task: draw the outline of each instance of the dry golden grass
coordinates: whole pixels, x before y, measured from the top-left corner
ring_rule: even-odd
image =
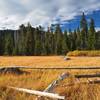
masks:
[[[87,84],[77,83],[76,85],[76,80],[73,76],[75,75],[73,74],[91,74],[100,73],[100,70],[79,70],[31,70],[27,69],[29,70],[24,70],[29,72],[29,74],[18,75],[8,74],[3,75],[5,74],[0,75],[0,100],[35,100],[36,96],[20,92],[10,89],[7,88],[7,86],[12,86],[24,88],[39,90],[43,91],[47,86],[61,74],[66,72],[71,74],[72,76],[66,79],[59,84],[54,90],[55,92],[61,94],[59,95],[64,95],[66,96],[66,100],[99,100],[100,98],[100,84]],[[19,66],[23,66],[42,67],[62,67],[81,66],[100,66],[100,58],[98,57],[69,57],[72,59],[65,62],[64,57],[60,56],[53,56],[49,57],[45,56],[33,57],[33,56],[31,57],[0,57],[0,66],[12,66],[14,65]],[[80,79],[80,82],[85,82],[87,81],[87,77],[86,79]],[[100,78],[92,78],[92,80],[95,80],[100,79]],[[46,100],[51,100],[49,99],[43,99]]]
[[[83,50],[85,51],[80,50],[77,50],[69,52],[66,54],[69,56],[77,57],[78,56],[82,56],[95,57],[100,57],[100,50],[90,50],[92,51],[88,50]]]
[[[65,100],[99,100],[100,96],[100,85],[98,84],[91,84],[93,85],[88,84],[84,84],[78,83],[76,85],[76,80],[73,76],[75,74],[83,74],[81,73],[87,74],[91,74],[95,73],[100,72],[100,70],[86,70],[88,71],[80,70],[73,71],[71,70],[60,70],[62,71],[54,70],[29,70],[27,71],[31,73],[17,76],[19,75],[10,75],[12,74],[2,75],[0,77],[0,100],[35,100],[36,96],[27,94],[25,93],[20,92],[10,89],[7,88],[7,86],[12,86],[24,88],[39,90],[43,91],[48,85],[49,84],[58,77],[61,73],[66,72],[70,73],[72,76],[68,78],[61,82],[54,90],[55,92],[60,94],[61,95],[65,95],[67,99]],[[85,82],[88,80],[86,79],[80,79],[80,82]],[[96,80],[96,78],[92,79],[95,80]]]
[[[0,59],[0,66],[14,66],[12,65],[17,66],[25,66],[40,67],[65,67],[80,66],[100,66],[100,57],[70,57],[70,60],[65,61],[63,56],[33,56],[25,57],[27,56],[21,57],[22,56],[17,57],[19,56],[11,57],[5,57],[1,56]]]

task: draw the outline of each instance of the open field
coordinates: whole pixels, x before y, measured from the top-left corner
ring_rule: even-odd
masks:
[[[40,67],[65,67],[80,66],[100,66],[100,57],[70,57],[70,60],[65,61],[63,56],[39,56],[35,57],[37,56],[33,56],[25,57],[27,56],[22,57],[18,56],[20,57],[17,56],[13,57],[2,57],[1,55],[0,60],[0,66],[25,66]]]
[[[88,85],[87,80],[100,80],[100,77],[92,78],[82,78],[78,80],[74,77],[74,75],[87,74],[95,74],[100,73],[100,69],[89,70],[55,70],[45,70],[43,69],[41,70],[21,69],[28,72],[28,74],[17,75],[15,74],[0,74],[0,100],[35,100],[36,98],[36,96],[20,92],[7,88],[7,86],[12,86],[17,87],[30,89],[43,91],[47,86],[61,74],[64,73],[69,73],[71,76],[68,78],[62,81],[54,90],[54,92],[58,93],[61,95],[67,96],[65,100],[99,100],[100,96],[100,84],[89,84]],[[65,62],[64,57],[60,56],[42,57],[38,56],[40,57],[0,57],[0,66],[12,66],[14,65],[19,66],[23,66],[42,67],[61,67],[84,66],[90,66],[88,67],[96,66],[100,67],[100,58],[98,57],[70,57],[70,60],[66,61]],[[42,100],[51,100],[53,99],[48,99],[46,98]]]
[[[55,92],[60,94],[66,96],[66,99],[64,100],[99,100],[100,96],[100,84],[89,84],[87,83],[83,84],[83,82],[87,82],[87,79],[89,78],[82,78],[78,83],[77,81],[74,77],[74,74],[87,74],[100,73],[100,70],[74,70],[60,70],[62,71],[54,70],[28,70],[29,74],[17,75],[8,74],[4,75],[0,75],[0,100],[35,100],[36,96],[27,94],[26,93],[18,92],[18,91],[7,88],[7,86],[11,86],[23,88],[39,90],[43,91],[46,87],[62,73],[65,72],[69,73],[73,76],[71,76],[60,83],[54,90]],[[100,79],[100,78],[90,78],[91,80],[95,80]],[[53,100],[51,99],[43,99],[46,100]]]

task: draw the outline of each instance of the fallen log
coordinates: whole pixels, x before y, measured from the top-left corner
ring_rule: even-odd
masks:
[[[20,91],[32,94],[37,95],[38,95],[37,99],[36,100],[40,99],[41,100],[40,98],[43,98],[43,96],[48,97],[55,99],[64,99],[65,97],[64,96],[60,96],[57,94],[52,93],[54,88],[56,87],[54,86],[56,86],[63,80],[68,77],[69,77],[69,73],[64,73],[62,74],[48,86],[43,92],[39,91],[26,89],[13,87],[8,87],[19,91]]]
[[[50,67],[38,67],[24,66],[0,66],[0,69],[5,68],[18,68],[27,69],[40,70],[88,70],[92,69],[93,70],[98,69],[99,71],[100,67],[100,66],[94,66],[90,67],[84,66],[78,67],[80,66],[74,67],[75,66],[69,67],[61,67],[63,66],[56,67],[58,66],[52,67],[54,66]]]
[[[30,94],[34,94],[34,95],[47,97],[55,99],[59,99],[64,100],[66,98],[64,96],[60,96],[57,94],[50,93],[44,92],[33,90],[32,90],[21,88],[12,87],[8,86],[8,88],[15,89],[15,90],[25,92]]]
[[[100,77],[100,74],[87,74],[89,75],[85,74],[81,74],[83,75],[75,75],[75,78],[89,78]]]
[[[81,84],[89,84],[93,85],[96,84],[100,84],[100,80],[88,80],[83,82],[79,81],[77,82],[76,80],[76,82],[71,84],[70,82],[70,84],[62,85],[61,86],[66,88],[67,87],[72,86],[78,84],[76,85]]]
[[[100,84],[100,80],[93,80],[95,81],[90,80],[89,83],[92,84]]]
[[[63,80],[68,77],[69,77],[69,73],[64,73],[61,75],[48,86],[44,91],[45,92],[52,92],[55,87]]]
[[[20,70],[22,69],[16,68],[12,67],[14,68],[0,68],[0,74],[13,74],[22,75],[20,74],[29,73],[25,71]]]

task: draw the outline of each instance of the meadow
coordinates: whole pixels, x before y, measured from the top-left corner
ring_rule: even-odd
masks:
[[[96,80],[100,79],[100,78],[84,78],[77,80],[74,76],[74,75],[85,74],[93,74],[100,73],[100,69],[90,70],[51,70],[43,70],[45,69],[39,70],[34,70],[30,69],[26,70],[27,69],[21,69],[28,72],[28,74],[26,74],[18,75],[9,73],[7,74],[0,74],[0,100],[35,100],[37,96],[32,95],[21,92],[11,89],[8,88],[8,86],[12,86],[17,87],[30,89],[43,91],[47,86],[61,74],[64,73],[69,73],[70,75],[70,77],[63,80],[60,84],[55,87],[54,92],[58,93],[61,95],[67,96],[65,100],[99,100],[100,96],[100,85],[98,84],[90,84],[86,82],[89,80]],[[64,57],[62,56],[51,56],[39,57],[41,56],[35,57],[19,57],[15,56],[17,57],[0,57],[0,66],[10,66],[14,65],[19,66],[23,66],[42,67],[68,67],[77,66],[75,67],[82,66],[89,66],[87,67],[98,66],[99,68],[100,62],[100,58],[98,57],[70,57],[70,60],[64,60]],[[42,100],[51,100],[53,99],[45,98]]]
[[[0,56],[0,66],[25,66],[40,67],[65,67],[80,66],[84,66],[82,67],[87,66],[91,66],[89,67],[94,66],[100,66],[100,57],[70,57],[69,56],[70,60],[64,60],[64,56]]]

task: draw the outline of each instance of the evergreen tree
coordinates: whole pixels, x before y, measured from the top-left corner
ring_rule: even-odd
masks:
[[[73,35],[73,43],[72,50],[76,50],[77,46],[77,34],[75,29],[72,35]]]
[[[76,35],[77,33],[76,45],[76,49],[79,50],[81,49],[81,33],[79,27],[77,29]]]
[[[35,30],[34,35],[35,33],[35,55],[38,55],[36,56],[41,55],[42,51],[42,47],[41,38],[40,32],[38,26]]]
[[[96,35],[96,49],[99,50],[100,50],[100,31],[99,31],[95,33]]]
[[[58,55],[62,54],[62,41],[63,35],[59,24],[57,24],[55,31],[55,54],[59,54]]]
[[[48,30],[45,34],[45,54],[48,55],[50,54],[50,44],[49,39],[50,31]]]
[[[85,17],[84,12],[83,14],[80,22],[81,32],[81,49],[87,49],[87,45],[88,37],[88,30],[87,21]]]
[[[26,43],[26,27],[22,24],[20,27],[19,31],[20,35],[19,33],[19,37],[18,41],[19,39],[18,43],[18,47],[19,55],[26,55],[26,45],[25,47]]]
[[[70,28],[69,30],[69,36],[68,34],[69,42],[69,50],[72,51],[73,49],[73,34]]]
[[[94,21],[95,20],[91,19],[89,31],[88,42],[88,49],[90,50],[94,50],[95,48],[96,39],[95,34],[95,30]]]
[[[33,29],[30,23],[28,23],[26,37],[25,47],[26,51],[26,55],[34,55],[34,46],[35,48],[34,44],[34,40]]]
[[[55,40],[54,42],[54,35],[52,31],[51,31],[49,35],[49,44],[50,50],[50,54],[54,54],[55,51],[54,50],[55,45],[54,44]]]
[[[50,42],[49,42],[51,45],[51,51],[50,49],[51,53],[51,54],[55,54],[55,36],[54,29],[54,25],[51,25],[49,32],[50,30]]]
[[[10,55],[46,55],[60,55],[65,54],[69,51],[72,51],[77,49],[80,50],[87,50],[85,49],[93,50],[95,49],[100,50],[100,31],[96,32],[95,31],[94,21],[92,18],[89,27],[89,31],[88,28],[88,24],[86,19],[84,13],[83,14],[80,23],[80,28],[78,28],[73,31],[72,32],[69,28],[69,32],[67,35],[67,31],[63,31],[65,32],[63,34],[59,24],[55,25],[52,24],[50,28],[48,28],[48,32],[47,30],[46,32],[42,26],[36,27],[38,28],[33,28],[30,24],[29,22],[27,26],[26,26],[22,24],[18,30],[0,30],[0,55],[5,55],[3,54]]]
[[[1,30],[0,32],[0,55],[3,55],[4,53],[4,48],[5,50],[4,46],[5,44],[4,37],[5,39],[4,34]]]
[[[12,55],[17,56],[15,55],[19,55],[19,53],[18,46],[14,47],[13,50]]]
[[[45,32],[43,27],[41,26],[39,26],[39,33],[40,41],[39,39],[40,43],[41,51],[41,55],[45,55]]]
[[[69,42],[68,41],[67,31],[65,29],[62,42],[62,54],[66,54],[69,50],[68,45]]]
[[[6,36],[5,41],[5,50],[4,54],[7,55],[12,55],[13,49],[13,39],[11,34],[9,32]]]

